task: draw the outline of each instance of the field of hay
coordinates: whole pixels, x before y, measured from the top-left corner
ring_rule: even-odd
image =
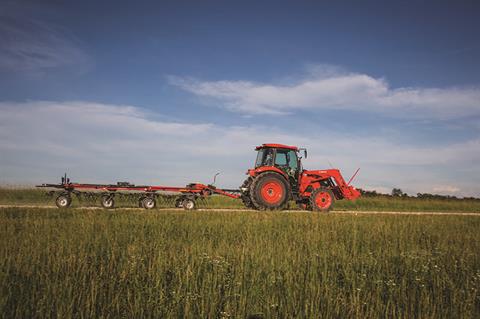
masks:
[[[480,216],[443,216],[355,215],[269,212],[169,211],[69,209],[43,208],[0,208],[0,313],[6,318],[58,317],[117,318],[243,318],[254,315],[258,318],[440,318],[480,318]]]

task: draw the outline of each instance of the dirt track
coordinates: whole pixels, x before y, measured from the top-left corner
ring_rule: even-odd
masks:
[[[480,212],[424,212],[388,211],[333,211],[328,214],[346,214],[363,215],[367,214],[400,215],[447,215],[470,216],[480,216]],[[56,206],[50,205],[0,205],[0,208],[41,208],[45,209],[50,208],[56,208]],[[204,208],[200,208],[195,211],[222,211],[226,212],[231,211],[254,211],[256,210],[240,209]],[[160,208],[156,211],[165,211],[170,210],[183,211],[183,209],[175,208]],[[103,210],[103,207],[78,207],[70,209],[99,209]],[[124,207],[126,208],[119,207],[116,209],[135,210],[145,210],[141,208]],[[306,212],[308,211],[292,210],[287,210],[282,212],[288,212],[292,213],[297,212]]]

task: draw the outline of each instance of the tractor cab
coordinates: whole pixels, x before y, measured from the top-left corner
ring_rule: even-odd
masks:
[[[300,165],[298,155],[297,157],[298,148],[293,146],[289,146],[277,144],[264,144],[261,146],[259,146],[255,149],[258,151],[255,166],[255,168],[266,166],[274,166],[279,168],[287,173],[287,171],[297,171]]]
[[[260,146],[256,147],[257,152],[257,156],[255,164],[255,168],[253,171],[260,169],[262,170],[274,167],[283,172],[289,179],[291,185],[298,185],[298,180],[300,173],[302,170],[301,159],[298,155],[299,150],[298,147],[279,144],[263,144]]]

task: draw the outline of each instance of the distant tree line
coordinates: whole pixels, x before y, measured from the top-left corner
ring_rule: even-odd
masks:
[[[373,191],[358,189],[362,195],[362,196],[367,197],[385,197],[410,198],[429,199],[452,200],[476,200],[480,201],[480,198],[472,197],[467,197],[459,198],[455,196],[449,195],[444,195],[425,193],[417,193],[416,196],[411,196],[404,192],[399,188],[393,188],[390,194],[380,193],[374,190]]]

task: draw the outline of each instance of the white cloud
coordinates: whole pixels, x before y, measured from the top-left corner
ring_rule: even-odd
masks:
[[[329,162],[341,169],[347,180],[357,167],[361,167],[360,174],[353,184],[363,188],[382,190],[398,187],[410,193],[439,191],[439,185],[451,185],[453,179],[459,195],[480,196],[480,169],[476,163],[480,162],[480,139],[428,148],[398,145],[384,137],[367,138],[353,137],[321,130],[307,137],[282,128],[258,126],[221,126],[210,123],[195,123],[167,121],[138,107],[82,102],[28,102],[22,103],[0,102],[0,183],[30,183],[53,182],[66,171],[71,174],[74,180],[84,182],[114,182],[118,180],[126,180],[137,183],[183,185],[190,182],[210,182],[214,173],[221,171],[219,186],[236,187],[243,181],[245,171],[252,165],[255,155],[253,150],[256,145],[270,142],[306,146],[309,150],[309,156],[303,165],[308,169],[323,169],[329,167]]]
[[[395,116],[403,117],[447,119],[475,115],[480,115],[480,88],[402,88],[392,89],[385,79],[374,78],[365,74],[339,72],[336,68],[312,68],[310,75],[291,85],[279,85],[253,82],[249,81],[202,81],[190,78],[169,77],[170,83],[179,87],[200,97],[212,99],[220,103],[220,106],[232,111],[248,114],[287,114],[299,109],[337,110],[341,109],[358,111],[379,112]]]
[[[460,190],[460,188],[455,186],[449,185],[441,185],[433,187],[433,191],[436,193],[443,194],[447,194],[451,195],[452,194],[457,194]]]

